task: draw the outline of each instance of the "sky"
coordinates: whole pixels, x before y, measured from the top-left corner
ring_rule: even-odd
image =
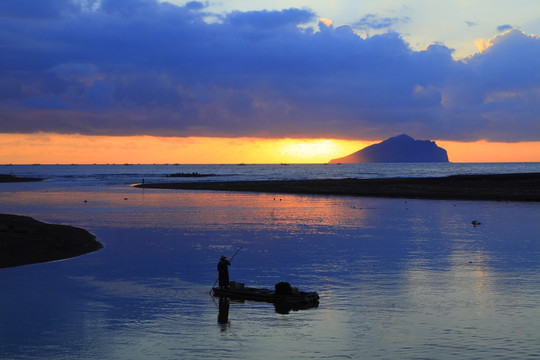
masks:
[[[275,1],[219,0],[201,2],[142,0],[5,0],[0,5],[0,163],[234,163],[325,162],[351,153],[376,142],[404,133],[416,139],[429,139],[446,148],[452,162],[491,161],[540,161],[540,1],[532,0],[500,1],[496,0],[454,1],[399,0]]]

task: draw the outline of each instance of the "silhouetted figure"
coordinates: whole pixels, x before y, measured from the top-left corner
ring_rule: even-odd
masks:
[[[229,285],[229,278],[228,267],[232,264],[227,260],[226,256],[222,255],[219,262],[217,266],[217,268],[219,275],[219,287],[221,288],[228,287]]]

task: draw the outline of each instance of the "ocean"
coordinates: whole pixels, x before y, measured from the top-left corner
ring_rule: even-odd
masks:
[[[38,177],[46,179],[46,183],[39,183],[43,188],[58,187],[72,188],[82,186],[124,186],[139,183],[144,179],[149,182],[210,181],[275,180],[312,179],[367,178],[416,177],[437,177],[461,174],[487,174],[540,172],[540,163],[395,163],[393,164],[242,164],[210,165],[165,164],[141,165],[134,164],[112,165],[0,165],[0,174],[11,174],[19,176]],[[196,173],[213,176],[199,177],[166,177],[178,173]]]
[[[71,259],[0,270],[0,359],[360,359],[540,359],[540,203],[513,202],[428,200],[139,189],[129,185],[143,181],[211,181],[269,179],[415,177],[540,171],[540,163],[506,164],[449,164],[237,165],[0,165],[0,173],[47,178],[41,183],[0,183],[0,212],[31,216],[39,220],[82,227],[95,234],[105,247],[98,252]],[[270,288],[282,280],[302,290],[318,292],[321,298],[317,308],[280,313],[269,303],[231,301],[225,314],[209,291],[217,277],[216,264],[222,254],[230,256],[240,249],[230,268],[231,279],[253,286]],[[178,172],[215,175],[202,178],[171,178],[166,176]],[[229,321],[223,324],[217,321],[225,315]]]

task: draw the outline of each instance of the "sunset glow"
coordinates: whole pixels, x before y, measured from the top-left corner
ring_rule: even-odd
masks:
[[[48,164],[69,164],[73,163],[86,164],[161,163],[220,164],[249,163],[323,163],[335,158],[354,152],[372,143],[369,142],[322,139],[271,139],[249,138],[208,138],[196,137],[184,138],[140,136],[118,137],[46,134],[0,134],[0,164],[31,164],[35,163]]]
[[[108,164],[139,163],[143,164],[162,163],[213,164],[256,163],[326,163],[332,159],[348,155],[379,141],[355,141],[332,139],[272,139],[250,138],[220,138],[194,137],[186,138],[141,136],[119,137],[70,135],[42,134],[0,134],[0,164],[75,164]],[[451,162],[540,162],[540,142],[505,143],[492,143],[484,141],[463,142],[436,141],[437,145],[446,149]]]
[[[436,141],[437,145],[446,149],[451,162],[540,162],[540,142],[520,142],[514,143],[488,142],[484,140],[472,142]]]

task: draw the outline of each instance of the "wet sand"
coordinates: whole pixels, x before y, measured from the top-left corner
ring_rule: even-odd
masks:
[[[309,180],[253,181],[209,182],[195,182],[140,184],[135,186],[156,189],[169,189],[231,191],[306,194],[364,196],[398,198],[475,200],[516,201],[540,201],[540,173],[524,173],[520,174],[476,175],[458,175],[436,178],[397,178],[375,179],[343,179]]]
[[[0,268],[10,267],[70,258],[102,249],[102,244],[97,241],[94,235],[83,229],[71,226],[51,224],[40,222],[30,217],[5,214],[0,214]]]

